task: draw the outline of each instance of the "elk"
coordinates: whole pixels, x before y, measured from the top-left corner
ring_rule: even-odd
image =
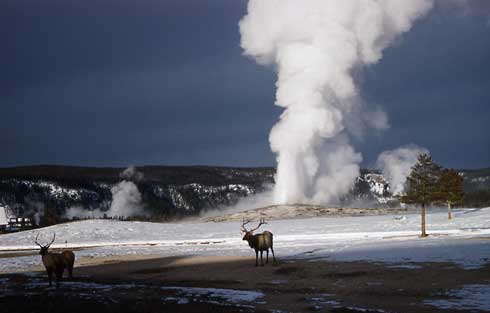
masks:
[[[247,241],[250,247],[255,250],[256,256],[256,261],[255,266],[258,266],[258,254],[260,250],[261,265],[264,266],[263,257],[263,252],[266,251],[266,263],[268,263],[269,255],[269,249],[271,249],[273,257],[273,261],[275,262],[275,257],[273,247],[273,235],[270,231],[265,231],[260,234],[253,234],[253,232],[259,228],[262,224],[267,224],[264,219],[260,219],[258,226],[253,229],[249,230],[245,229],[245,225],[251,222],[243,220],[241,227],[241,231],[244,233],[243,240]]]
[[[55,232],[53,235],[53,238],[49,244],[43,245],[38,242],[39,233],[38,233],[34,242],[41,248],[39,253],[42,257],[42,261],[48,275],[49,285],[50,287],[52,284],[52,274],[54,273],[56,277],[56,285],[57,289],[62,278],[65,267],[68,268],[70,279],[72,276],[73,267],[74,261],[74,255],[72,251],[65,251],[62,253],[53,253],[48,251],[49,248],[55,240],[56,236]]]

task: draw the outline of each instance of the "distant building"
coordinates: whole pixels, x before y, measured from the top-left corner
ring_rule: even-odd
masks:
[[[30,218],[18,217],[13,217],[9,219],[7,227],[7,230],[12,231],[16,231],[21,230],[25,228],[29,228],[32,227],[32,223]]]

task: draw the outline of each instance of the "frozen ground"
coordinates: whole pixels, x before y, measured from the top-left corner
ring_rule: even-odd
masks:
[[[265,296],[262,292],[253,290],[241,290],[217,288],[177,287],[173,287],[133,283],[129,284],[108,284],[80,281],[63,281],[63,292],[65,296],[71,293],[76,293],[80,299],[88,300],[103,304],[107,306],[118,302],[119,297],[118,294],[126,294],[130,292],[136,293],[152,291],[155,292],[162,291],[161,298],[162,302],[174,302],[178,304],[187,304],[193,302],[201,302],[212,303],[222,306],[228,306],[254,308],[256,304],[266,303],[259,300]],[[43,295],[43,292],[55,292],[59,291],[54,287],[46,287],[46,279],[40,275],[32,274],[28,276],[11,278],[4,278],[0,279],[2,286],[2,293],[0,293],[0,300],[14,296],[19,295],[19,286],[23,295],[29,296],[38,295]],[[10,285],[11,281],[17,280],[17,285],[14,283]],[[23,282],[20,286],[18,283],[20,278]]]
[[[447,220],[447,213],[443,211],[429,211],[427,218],[427,230],[430,236],[424,239],[419,239],[420,217],[417,213],[370,216],[342,217],[321,217],[301,219],[274,220],[263,226],[263,230],[267,229],[274,233],[274,244],[276,255],[280,258],[304,258],[337,260],[341,261],[364,260],[394,263],[394,266],[411,266],[410,262],[454,262],[467,268],[477,267],[490,260],[490,208],[455,210],[451,221]],[[176,255],[239,255],[252,256],[253,252],[241,238],[240,223],[236,222],[149,223],[141,222],[124,222],[105,220],[89,220],[58,225],[41,229],[4,235],[0,235],[0,272],[28,271],[34,266],[40,266],[40,259],[38,255],[7,257],[6,253],[38,248],[32,243],[39,231],[41,241],[48,242],[56,231],[56,240],[51,248],[85,248],[76,252],[78,258],[138,254],[148,254],[165,256]]]
[[[442,296],[447,296],[451,298],[448,298],[424,301],[425,304],[443,309],[462,310],[464,309],[469,310],[480,310],[485,311],[490,309],[490,285],[467,285],[460,289],[452,290],[446,293],[442,294]]]

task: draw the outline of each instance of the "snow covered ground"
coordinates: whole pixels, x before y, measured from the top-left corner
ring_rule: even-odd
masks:
[[[424,239],[419,238],[420,228],[420,217],[418,213],[371,216],[339,217],[275,220],[261,228],[273,231],[276,256],[282,259],[289,258],[303,258],[336,260],[343,261],[364,260],[386,262],[408,266],[413,262],[454,262],[467,268],[478,267],[490,260],[490,208],[482,209],[463,209],[454,211],[453,220],[447,220],[447,213],[443,211],[429,211],[427,218],[427,230],[430,236]],[[67,247],[84,249],[76,252],[78,258],[138,254],[148,254],[165,256],[178,255],[235,255],[253,256],[253,252],[241,238],[240,222],[202,222],[168,223],[125,222],[105,220],[88,220],[57,225],[41,229],[4,235],[0,235],[0,272],[25,271],[40,264],[40,257],[36,255],[2,258],[1,254],[37,248],[33,241],[38,233],[41,242],[49,242],[56,231],[56,240],[52,248]]]

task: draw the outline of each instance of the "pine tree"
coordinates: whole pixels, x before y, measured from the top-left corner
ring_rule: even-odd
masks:
[[[417,162],[412,168],[410,175],[407,178],[405,185],[405,193],[400,198],[401,202],[409,204],[417,204],[421,206],[421,237],[427,237],[425,216],[426,206],[432,202],[438,200],[440,196],[438,192],[441,168],[432,159],[429,155],[424,153],[424,154],[419,155]]]
[[[464,195],[463,188],[463,179],[455,170],[451,169],[445,169],[441,171],[440,179],[438,189],[438,196],[441,200],[447,204],[448,210],[448,219],[452,219],[451,212],[451,206],[458,203],[462,201]]]

